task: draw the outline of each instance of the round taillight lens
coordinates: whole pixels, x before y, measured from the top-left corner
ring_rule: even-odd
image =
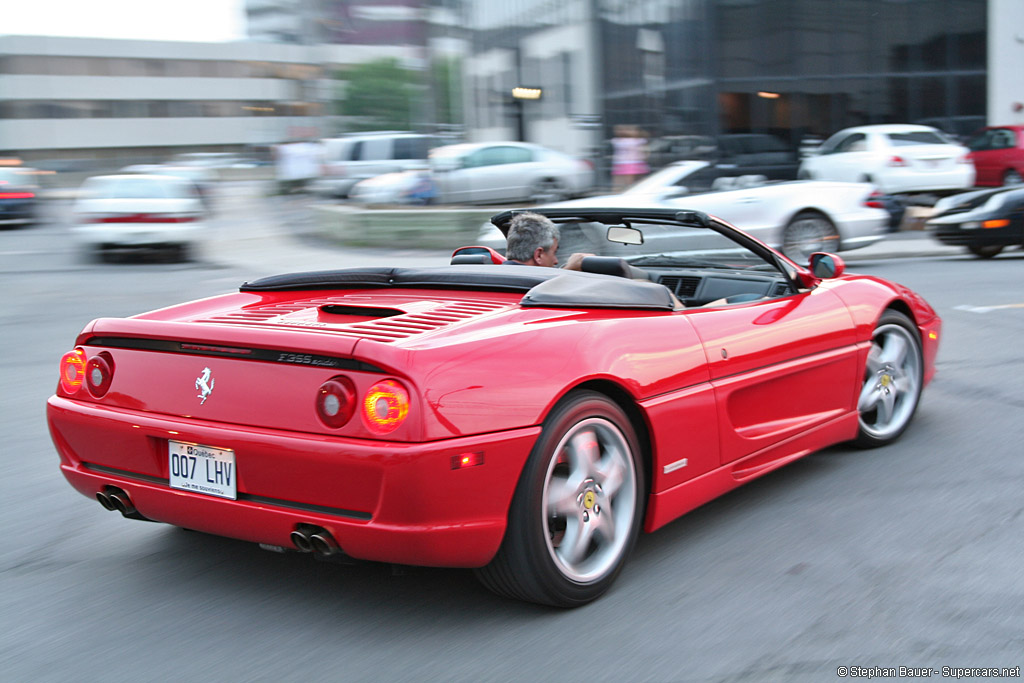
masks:
[[[384,380],[374,384],[367,393],[363,401],[363,418],[366,425],[373,433],[380,435],[387,434],[398,428],[405,420],[409,412],[410,401],[408,392],[397,380]]]
[[[60,384],[64,391],[69,394],[76,393],[83,383],[85,379],[85,353],[83,349],[79,348],[73,350],[64,354],[60,362]]]
[[[89,359],[85,367],[85,382],[91,394],[98,398],[104,395],[110,387],[112,381],[113,367],[113,361],[109,354],[105,352],[101,353]]]
[[[353,383],[347,377],[336,377],[324,383],[318,390],[316,402],[317,413],[323,423],[332,428],[339,428],[348,422],[354,413],[357,402]]]

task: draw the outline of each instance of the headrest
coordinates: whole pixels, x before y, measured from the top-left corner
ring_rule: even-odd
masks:
[[[619,257],[603,256],[585,256],[581,264],[581,271],[623,277],[629,279],[637,279],[650,280],[649,275],[643,270],[630,265],[625,259]]]

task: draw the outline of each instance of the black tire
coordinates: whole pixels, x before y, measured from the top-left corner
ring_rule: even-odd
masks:
[[[509,511],[508,524],[502,545],[491,563],[475,572],[480,581],[493,592],[506,597],[560,607],[574,607],[589,603],[605,593],[616,579],[635,544],[641,528],[646,492],[645,477],[638,440],[628,418],[621,408],[605,395],[592,391],[579,391],[569,394],[548,416],[522,473]]]
[[[1003,245],[969,245],[967,248],[970,253],[980,258],[987,259],[993,258],[1003,250]]]
[[[887,310],[880,318],[875,328],[863,375],[863,384],[858,398],[859,430],[855,443],[864,449],[882,446],[897,440],[910,423],[919,403],[924,379],[924,363],[918,331],[910,319],[899,311]]]
[[[1003,176],[1003,186],[1014,186],[1024,184],[1024,179],[1018,171],[1014,169],[1010,169],[1005,172]]]
[[[818,211],[806,210],[798,213],[785,227],[782,236],[782,252],[789,258],[800,265],[806,265],[811,254],[815,252],[837,252],[840,248],[840,237],[837,228],[828,217]]]

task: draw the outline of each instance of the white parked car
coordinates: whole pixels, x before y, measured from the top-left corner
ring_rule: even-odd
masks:
[[[967,148],[953,141],[937,129],[927,126],[907,124],[879,124],[847,128],[833,135],[815,152],[801,162],[799,178],[871,183],[887,194],[918,192],[943,192],[963,190],[974,186],[975,170]]]
[[[71,229],[75,239],[85,247],[103,257],[110,252],[128,249],[162,249],[181,261],[187,259],[190,251],[203,236],[206,228],[204,221],[205,207],[195,184],[185,178],[163,175],[123,174],[89,178],[82,186],[74,207],[75,224]]]
[[[329,138],[322,141],[323,154],[321,175],[309,184],[310,190],[319,195],[347,198],[357,182],[384,174],[426,168],[428,152],[440,142],[435,136],[408,132],[380,131],[355,134],[337,138]]]
[[[889,229],[890,213],[880,206],[875,188],[869,184],[822,181],[764,181],[762,176],[741,176],[737,178],[721,178],[714,181],[715,186],[723,189],[702,193],[679,196],[670,184],[665,195],[647,191],[628,191],[621,194],[587,198],[555,204],[565,208],[574,207],[611,206],[625,208],[650,208],[673,207],[682,210],[696,210],[721,218],[783,252],[797,263],[806,264],[810,254],[818,251],[837,252],[866,246],[883,240]],[[564,235],[560,247],[559,260],[564,262],[570,252],[596,252],[604,241],[570,240]],[[505,239],[495,227],[485,225],[478,243],[500,250],[504,249]],[[672,245],[664,245],[663,250],[672,250]]]
[[[364,204],[423,204],[428,203],[467,204],[559,201],[582,194],[593,186],[595,172],[589,163],[560,152],[529,143],[503,142],[499,143],[465,143],[434,148],[429,155],[429,170],[414,170],[386,174],[361,181],[352,188],[349,197],[354,202]]]
[[[430,168],[440,201],[444,203],[479,203],[527,201],[532,202],[545,202],[558,201],[579,195],[589,190],[594,184],[594,170],[590,163],[560,152],[531,143],[511,142],[494,142],[490,143],[465,143],[434,148],[429,157]]]

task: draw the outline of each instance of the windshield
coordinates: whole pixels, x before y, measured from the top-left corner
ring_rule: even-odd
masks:
[[[887,136],[893,146],[927,145],[936,144],[950,144],[950,141],[946,139],[936,132],[922,131],[912,131],[914,132],[891,133]]]
[[[667,267],[712,268],[745,271],[779,271],[774,262],[766,260],[749,249],[710,229],[697,227],[633,223],[632,226],[643,233],[644,241],[643,245],[628,245],[611,242],[607,239],[608,225],[596,223],[565,223],[560,225],[560,240],[557,254],[560,263],[566,263],[571,253],[588,253],[604,256],[619,256],[640,267]]]
[[[136,176],[114,176],[103,178],[90,178],[83,186],[83,194],[90,198],[117,199],[182,198],[195,196],[189,184],[181,179],[168,177]]]

